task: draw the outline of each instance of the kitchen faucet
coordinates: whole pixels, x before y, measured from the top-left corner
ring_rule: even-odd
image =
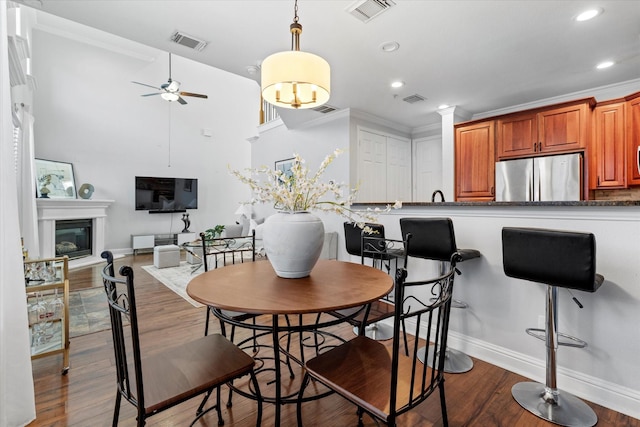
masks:
[[[432,194],[431,202],[435,202],[435,198],[437,194],[439,194],[441,199],[440,201],[443,202],[445,202],[444,196],[441,190],[435,190]]]

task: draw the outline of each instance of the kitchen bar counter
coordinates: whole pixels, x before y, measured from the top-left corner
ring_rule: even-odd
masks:
[[[436,207],[440,206],[447,207],[457,207],[461,206],[478,207],[494,206],[499,207],[521,206],[522,207],[560,207],[575,206],[579,207],[598,206],[614,206],[618,207],[625,206],[640,206],[640,200],[622,200],[618,201],[606,200],[591,200],[589,201],[542,201],[538,202],[524,201],[496,202],[497,201],[485,202],[403,202],[403,207]],[[388,203],[354,203],[353,207],[385,207]],[[391,205],[396,202],[390,202]]]
[[[454,297],[470,304],[467,310],[452,310],[448,345],[470,355],[543,383],[545,379],[545,343],[524,333],[526,328],[544,327],[545,286],[507,277],[503,272],[501,231],[503,227],[528,227],[590,232],[596,236],[597,256],[597,272],[604,276],[606,282],[594,293],[571,291],[585,308],[579,308],[564,289],[559,292],[559,331],[588,341],[585,349],[561,347],[558,352],[558,387],[580,397],[640,419],[640,371],[637,366],[640,348],[640,201],[580,201],[576,202],[503,202],[471,203],[463,202],[403,203],[403,207],[381,215],[378,221],[384,225],[387,238],[401,238],[399,219],[405,217],[448,217],[453,220],[458,248],[478,249],[482,257],[461,263],[458,267],[462,274],[456,277]],[[438,263],[410,258],[408,265],[409,278],[431,277]],[[325,221],[325,229],[338,231],[342,237],[342,222]],[[350,257],[340,243],[339,259],[360,262],[359,257]],[[354,205],[356,210],[371,207],[385,207],[384,203]]]

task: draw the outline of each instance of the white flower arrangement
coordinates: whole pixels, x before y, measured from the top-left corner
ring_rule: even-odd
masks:
[[[312,210],[336,213],[353,222],[366,231],[365,222],[376,222],[379,214],[403,207],[400,201],[396,201],[394,205],[387,205],[385,209],[377,208],[368,208],[364,210],[355,210],[351,208],[357,193],[357,188],[349,190],[348,196],[344,196],[345,184],[341,184],[334,181],[322,182],[321,178],[327,168],[344,150],[336,149],[333,153],[326,156],[314,174],[305,166],[305,160],[298,154],[294,154],[293,164],[290,172],[286,174],[280,170],[274,170],[264,166],[257,169],[246,168],[247,176],[237,170],[231,170],[232,175],[236,176],[240,181],[248,185],[254,193],[254,198],[248,204],[265,203],[273,203],[274,208],[279,211],[292,213]]]

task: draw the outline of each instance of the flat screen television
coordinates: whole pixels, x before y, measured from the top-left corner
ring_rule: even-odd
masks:
[[[198,180],[191,178],[146,177],[135,176],[135,210],[146,210],[150,213],[161,213],[184,212],[188,209],[197,209],[198,201]]]

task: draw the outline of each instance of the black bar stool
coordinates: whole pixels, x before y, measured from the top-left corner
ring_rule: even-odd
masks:
[[[585,402],[570,394],[557,389],[557,378],[556,354],[559,344],[575,347],[585,347],[587,343],[574,337],[558,333],[557,326],[557,296],[558,288],[574,289],[589,292],[595,292],[605,279],[595,272],[596,258],[596,248],[595,235],[588,233],[530,228],[507,228],[502,229],[503,265],[505,274],[510,277],[547,284],[545,331],[531,328],[526,330],[529,334],[546,342],[546,383],[526,382],[515,384],[512,388],[512,395],[523,408],[543,419],[564,426],[594,426],[597,422],[597,415]]]
[[[411,242],[406,255],[419,258],[440,261],[440,276],[450,270],[451,257],[456,254],[455,259],[456,265],[465,260],[480,257],[480,252],[473,249],[457,249],[453,224],[451,218],[400,218],[401,232],[403,236],[411,233]],[[473,360],[463,352],[446,347],[445,352],[445,358],[444,373],[462,373],[471,370],[473,366]],[[429,346],[427,358],[427,347],[419,351],[418,357],[421,362],[435,360],[433,354],[436,350],[435,346]],[[467,303],[453,299],[451,308],[460,308],[464,309],[468,307]],[[456,273],[461,273],[456,267]]]

